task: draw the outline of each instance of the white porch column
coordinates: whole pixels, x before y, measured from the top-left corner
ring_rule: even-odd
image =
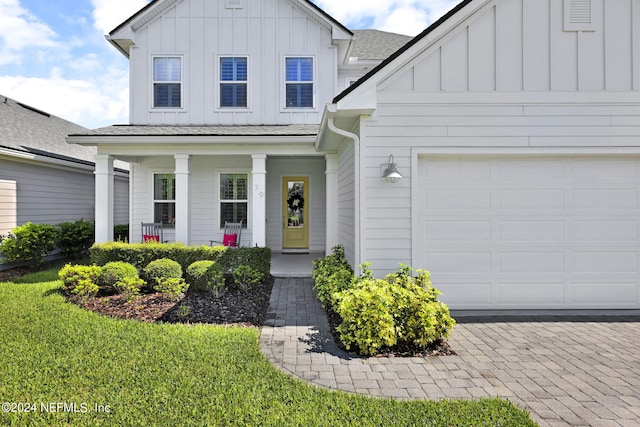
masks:
[[[335,154],[325,154],[326,166],[325,174],[326,184],[326,231],[325,250],[326,256],[330,254],[333,247],[339,244],[338,235],[338,156]]]
[[[176,196],[175,217],[175,240],[189,246],[191,239],[191,217],[190,213],[191,191],[190,166],[192,157],[188,154],[174,154],[175,164],[175,174]]]
[[[95,156],[95,222],[95,241],[98,243],[113,241],[114,235],[114,167],[113,168],[114,159],[109,155],[99,154]]]
[[[266,154],[252,154],[252,231],[253,237],[251,246],[257,246],[262,247],[266,246],[266,158]]]

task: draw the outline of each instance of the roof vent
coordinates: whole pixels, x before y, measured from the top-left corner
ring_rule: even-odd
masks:
[[[596,31],[593,24],[592,7],[592,0],[564,0],[564,31]]]

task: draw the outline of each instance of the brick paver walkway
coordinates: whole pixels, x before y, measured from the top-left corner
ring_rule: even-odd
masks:
[[[320,386],[373,396],[415,399],[502,397],[531,412],[532,418],[542,426],[640,426],[640,317],[636,313],[610,317],[593,316],[536,318],[524,319],[486,317],[459,322],[449,343],[459,355],[427,358],[360,358],[351,356],[337,348],[329,332],[326,316],[314,294],[310,278],[277,278],[271,298],[269,312],[261,334],[261,350],[273,364],[285,372]]]

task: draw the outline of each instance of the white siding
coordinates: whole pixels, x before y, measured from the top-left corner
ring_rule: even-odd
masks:
[[[563,0],[495,0],[432,45],[411,63],[381,86],[382,91],[408,90],[456,92],[467,91],[480,92],[503,91],[601,91],[605,90],[622,91],[640,88],[640,46],[638,42],[640,14],[640,4],[633,0],[618,0],[614,1],[592,0],[592,19],[594,32],[564,31],[563,18]]]
[[[352,143],[345,143],[340,148],[338,154],[339,158],[338,171],[338,240],[344,247],[347,260],[354,266],[355,258],[355,169],[354,146]]]
[[[257,124],[319,124],[324,105],[337,93],[335,86],[337,72],[330,28],[315,19],[288,0],[247,0],[244,9],[226,9],[224,1],[191,0],[180,2],[149,24],[141,28],[135,36],[136,47],[131,50],[131,124],[211,124],[234,125]],[[181,55],[183,59],[183,109],[171,110],[152,109],[151,56],[163,54]],[[218,55],[247,55],[249,67],[249,109],[226,110],[218,109],[219,89],[217,85]],[[316,75],[315,88],[315,109],[284,109],[284,55],[313,55]]]
[[[5,235],[17,226],[17,188],[16,181],[8,180],[0,180],[0,235]]]
[[[310,224],[309,247],[310,251],[324,251],[325,247],[326,213],[326,198],[325,161],[324,157],[312,158],[291,158],[267,157],[267,194],[266,207],[267,211],[266,244],[274,250],[282,250],[282,227],[283,221],[282,210],[283,206],[282,191],[282,177],[287,176],[308,176],[311,196],[310,203],[311,208],[309,220]]]

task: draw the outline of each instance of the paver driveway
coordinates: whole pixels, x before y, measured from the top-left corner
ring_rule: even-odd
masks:
[[[267,321],[261,332],[262,351],[276,366],[286,372],[320,386],[368,395],[401,398],[473,398],[497,396],[506,398],[531,412],[532,418],[542,426],[640,426],[640,316],[635,312],[625,315],[608,316],[536,317],[529,318],[497,317],[468,318],[459,322],[449,343],[458,352],[457,356],[422,358],[355,358],[338,349],[329,334],[326,316],[313,292],[311,278],[278,278],[273,289]]]

